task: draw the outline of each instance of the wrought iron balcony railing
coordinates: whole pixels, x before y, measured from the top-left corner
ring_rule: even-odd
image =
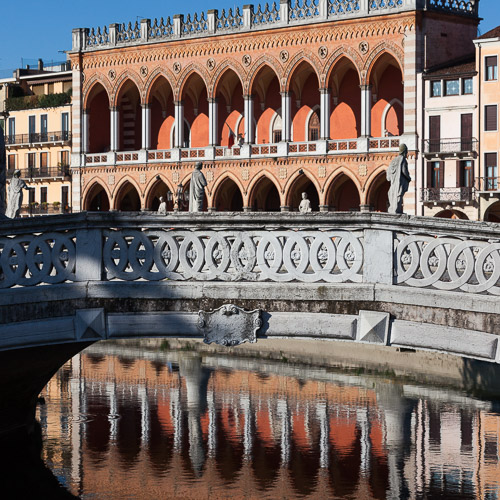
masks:
[[[27,134],[5,135],[5,142],[7,147],[12,146],[28,145],[40,143],[54,143],[67,142],[71,140],[71,132],[67,131],[56,131],[58,132],[36,133]]]
[[[472,202],[475,198],[475,188],[471,187],[460,187],[450,188],[444,187],[442,188],[423,188],[421,191],[421,201],[425,203],[439,203],[462,202]]]
[[[48,178],[65,177],[70,175],[69,166],[65,166],[45,167],[41,167],[37,168],[31,167],[23,169],[20,169],[21,173],[21,178]],[[11,177],[16,169],[9,168],[7,171],[7,176]]]
[[[463,139],[461,138],[454,138],[450,139],[425,140],[425,154],[445,154],[468,153],[476,153],[478,141],[474,138]]]

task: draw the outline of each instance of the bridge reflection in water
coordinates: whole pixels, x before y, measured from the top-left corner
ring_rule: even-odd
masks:
[[[125,347],[103,345],[93,347],[69,361],[43,390],[47,403],[38,409],[45,440],[44,461],[75,495],[103,498],[183,497],[188,498],[229,497],[292,498],[307,495],[324,498],[415,498],[420,497],[497,498],[500,492],[499,440],[500,436],[500,413],[495,412],[490,402],[471,398],[457,391],[430,388],[369,377],[268,362],[221,357],[203,357],[193,352],[175,353],[144,352]]]

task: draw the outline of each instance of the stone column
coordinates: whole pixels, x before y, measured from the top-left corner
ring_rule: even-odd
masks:
[[[330,88],[320,88],[320,139],[324,140],[328,140],[330,137]]]
[[[371,89],[371,85],[361,85],[361,137],[367,137],[371,136],[371,100],[372,96]]]
[[[244,95],[244,114],[245,136],[245,143],[250,144],[254,143],[255,138],[254,133],[254,126],[253,122],[254,114],[254,95]]]
[[[289,142],[291,139],[291,96],[289,92],[281,92],[281,98],[282,120],[282,141]]]
[[[175,111],[175,128],[174,143],[174,147],[178,148],[183,147],[184,143],[184,101],[174,101]]]
[[[89,110],[84,109],[82,113],[82,117],[81,148],[82,153],[88,153],[89,147]]]
[[[208,98],[209,129],[209,145],[214,146],[218,145],[218,98]]]
[[[110,151],[117,151],[119,147],[119,107],[111,107],[110,110]]]
[[[151,148],[151,109],[149,104],[143,104],[142,107],[142,149],[146,150]]]

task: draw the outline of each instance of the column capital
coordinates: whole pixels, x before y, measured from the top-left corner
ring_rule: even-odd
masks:
[[[110,106],[109,109],[111,112],[118,112],[120,109],[120,107],[118,106]]]
[[[287,91],[283,91],[279,93],[281,94],[280,95],[283,97],[289,97],[291,96],[291,92]]]
[[[182,106],[184,105],[184,101],[182,100],[176,100],[178,101],[174,101],[174,106]]]
[[[90,114],[90,110],[86,108],[83,108],[82,110],[82,114],[84,114],[85,115]]]
[[[252,100],[254,99],[254,95],[252,94],[243,94],[243,99],[246,100]]]
[[[321,94],[329,94],[331,93],[331,89],[328,87],[322,87],[324,88],[319,88],[320,95]]]
[[[144,109],[149,109],[151,108],[151,104],[149,103],[141,103],[141,107]]]
[[[219,102],[219,98],[215,97],[207,97],[207,101],[210,103],[217,103]]]
[[[358,87],[362,90],[371,90],[372,86],[371,84],[363,84]]]

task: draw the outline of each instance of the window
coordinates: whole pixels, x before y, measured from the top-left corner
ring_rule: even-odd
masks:
[[[27,154],[28,164],[28,168],[35,168],[36,166],[36,153],[29,153]]]
[[[34,116],[29,116],[29,142],[34,142],[35,140],[36,123],[35,121],[36,117]]]
[[[320,125],[320,121],[317,112],[313,112],[309,121],[308,138],[309,141],[316,141],[319,139]]]
[[[432,82],[431,83],[431,97],[440,97],[442,93],[442,82],[440,81],[434,81]]]
[[[43,152],[41,153],[40,154],[40,171],[46,173],[48,170],[48,154],[47,152]]]
[[[69,210],[69,205],[68,201],[69,197],[69,187],[67,186],[62,186],[61,191],[61,204],[62,208],[65,212]]]
[[[485,67],[486,65],[485,80],[487,81],[493,81],[497,80],[498,76],[497,60],[497,56],[489,56],[485,58]]]
[[[429,146],[429,152],[440,152],[440,116],[439,115],[435,116],[429,116],[429,139],[430,137]]]
[[[472,151],[473,147],[472,140],[472,128],[473,116],[470,112],[466,114],[461,114],[461,151]]]
[[[29,199],[29,203],[30,205],[35,203],[35,190],[34,188],[30,188],[28,189]]]
[[[10,155],[8,155],[8,169],[9,173],[13,173],[13,172],[16,168],[16,155],[12,154]]]
[[[473,94],[473,79],[471,78],[465,78],[463,79],[462,88],[462,93],[465,95],[469,95]]]
[[[48,131],[47,116],[48,115],[44,114],[40,116],[40,131],[41,135],[40,140],[42,141],[46,141],[48,140],[47,133]]]
[[[275,119],[273,124],[272,135],[272,142],[275,143],[281,142],[282,138],[282,120],[280,115],[277,115]]]
[[[498,174],[497,157],[497,153],[485,153],[485,189],[490,191],[491,190],[498,190]]]
[[[428,177],[427,181],[430,188],[438,188],[443,187],[444,175],[444,162],[438,161],[433,161],[428,163]]]
[[[40,189],[40,203],[42,204],[47,203],[47,187],[43,186]]]
[[[460,89],[459,80],[457,79],[455,80],[449,80],[445,81],[445,94],[446,96],[459,95],[460,93]]]
[[[9,118],[8,121],[8,128],[9,142],[10,144],[14,144],[15,142],[15,118]]]
[[[60,152],[60,166],[69,166],[69,151],[65,150],[64,150]]]
[[[62,139],[64,140],[68,140],[69,124],[69,113],[66,112],[61,114],[61,123]]]
[[[463,160],[458,162],[459,171],[457,177],[457,187],[465,187],[469,188],[473,187],[473,160]]]
[[[484,128],[485,126],[485,131],[496,131],[497,129],[497,105],[486,105],[485,108],[485,121]]]

